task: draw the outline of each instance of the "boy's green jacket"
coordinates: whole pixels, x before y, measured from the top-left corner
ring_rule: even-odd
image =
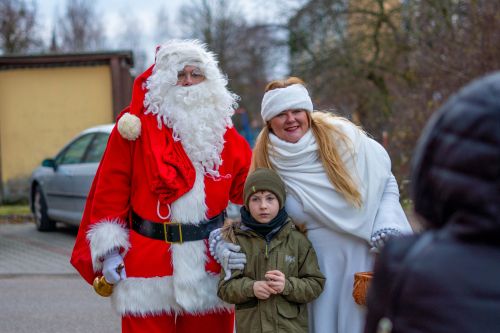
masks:
[[[220,298],[229,303],[236,305],[236,324],[238,333],[251,332],[308,332],[307,308],[306,304],[319,296],[323,289],[325,279],[319,268],[315,251],[307,238],[295,228],[290,219],[268,245],[264,238],[252,230],[243,230],[234,226],[234,231],[238,244],[246,255],[247,262],[243,271],[233,271],[231,279],[224,281],[223,271],[219,285],[218,294]],[[272,295],[266,300],[259,300],[254,296],[253,283],[259,280],[265,280],[264,276],[266,272],[272,270],[279,270],[285,274],[286,281],[284,290],[282,294]]]

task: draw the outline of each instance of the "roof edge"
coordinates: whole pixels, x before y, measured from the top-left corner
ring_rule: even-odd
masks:
[[[133,65],[133,54],[131,50],[117,50],[119,51],[101,52],[67,53],[51,54],[32,54],[0,56],[0,68],[25,67],[55,66],[60,65],[64,66],[73,65],[79,65],[101,63],[109,62],[113,59],[118,58],[124,60],[131,68]]]

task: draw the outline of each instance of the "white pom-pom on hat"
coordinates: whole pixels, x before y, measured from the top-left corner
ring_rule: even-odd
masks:
[[[123,114],[118,121],[117,128],[122,137],[129,140],[136,140],[140,136],[141,132],[141,121],[137,116],[128,112]]]

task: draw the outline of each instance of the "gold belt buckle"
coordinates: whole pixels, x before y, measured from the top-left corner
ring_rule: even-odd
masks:
[[[163,222],[164,234],[164,239],[166,243],[171,244],[182,244],[183,242],[182,231],[182,227],[180,223],[178,223],[170,221],[171,222]],[[167,231],[170,226],[174,225],[174,224],[178,226],[179,236],[179,241],[169,241],[168,239],[168,235]]]

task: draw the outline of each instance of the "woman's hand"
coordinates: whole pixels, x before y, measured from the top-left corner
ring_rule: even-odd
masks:
[[[266,281],[268,286],[269,286],[278,294],[282,293],[284,289],[285,285],[285,274],[278,270],[271,270],[273,271],[268,271],[265,275]]]
[[[253,291],[255,296],[259,299],[263,300],[268,299],[271,295],[272,294],[276,294],[276,291],[267,284],[267,281],[255,281],[253,285]]]
[[[370,247],[370,252],[375,253],[379,253],[380,251],[389,239],[393,237],[398,237],[402,235],[402,233],[398,230],[394,228],[384,228],[375,232],[371,237],[370,241],[371,249]]]

